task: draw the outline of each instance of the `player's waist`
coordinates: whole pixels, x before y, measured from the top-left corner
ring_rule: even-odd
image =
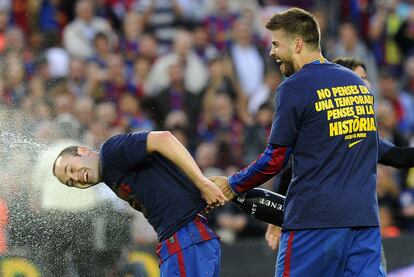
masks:
[[[161,263],[170,256],[194,244],[213,239],[217,239],[218,235],[210,228],[205,217],[198,213],[195,218],[182,227],[170,237],[164,240],[157,245],[156,251]]]

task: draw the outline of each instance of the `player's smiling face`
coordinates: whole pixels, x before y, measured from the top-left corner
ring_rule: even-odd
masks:
[[[290,38],[286,34],[286,32],[280,29],[272,31],[272,47],[269,55],[277,62],[280,66],[281,73],[287,77],[291,76],[292,74],[296,72],[292,54],[292,42]]]
[[[100,181],[99,160],[99,154],[85,147],[78,147],[78,156],[73,156],[68,154],[61,156],[56,160],[54,173],[60,182],[70,187],[74,187],[84,189],[92,186]]]

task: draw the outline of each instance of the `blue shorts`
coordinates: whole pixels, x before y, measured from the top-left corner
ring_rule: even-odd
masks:
[[[291,276],[294,277],[321,277],[325,276],[330,277],[342,276],[347,277],[373,277],[386,276],[385,272],[381,264],[381,239],[379,227],[364,227],[362,228],[341,228],[319,229],[291,230],[282,232],[276,266],[276,276],[285,277]]]
[[[218,277],[220,268],[221,254],[220,242],[217,238],[192,245],[170,256],[165,260],[163,262],[160,267],[160,277],[191,277],[195,276],[200,277]]]

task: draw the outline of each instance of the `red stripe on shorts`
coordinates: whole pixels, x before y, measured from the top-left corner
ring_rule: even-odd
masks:
[[[200,234],[200,235],[204,241],[212,239],[211,238],[211,236],[208,231],[206,227],[201,220],[197,217],[196,216],[195,223],[197,228]]]
[[[185,265],[184,264],[183,252],[182,251],[178,251],[180,252],[177,252],[178,263],[179,271],[180,275],[178,276],[182,277],[186,277]]]
[[[289,277],[290,275],[291,257],[292,249],[292,245],[294,236],[294,232],[292,230],[289,235],[288,244],[286,252],[284,267],[283,277]]]

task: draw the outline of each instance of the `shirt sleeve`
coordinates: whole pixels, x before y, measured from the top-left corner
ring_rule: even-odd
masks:
[[[382,160],[380,159],[395,146],[394,144],[388,141],[381,138],[379,138],[378,153],[378,160]]]
[[[129,170],[147,161],[147,142],[148,132],[135,132],[137,133],[123,134],[117,135],[113,137],[108,140],[103,144],[101,149],[103,157],[113,165],[121,169],[125,169]]]
[[[287,163],[289,159],[290,153],[290,148],[276,146],[269,144],[263,153],[254,161],[247,167],[236,173],[230,176],[228,180],[230,187],[235,194],[238,195],[262,184],[271,178],[275,175],[280,172]]]
[[[276,105],[275,103],[276,111],[273,120],[271,131],[269,139],[269,143],[282,146],[293,146],[300,128],[301,120],[306,108],[304,95],[299,94],[297,90],[285,83],[278,87],[276,98]]]

